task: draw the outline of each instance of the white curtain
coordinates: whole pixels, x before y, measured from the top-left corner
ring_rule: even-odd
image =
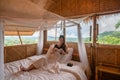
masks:
[[[81,28],[79,23],[78,28],[78,48],[80,59],[80,63],[81,61],[83,65],[86,72],[86,74],[88,78],[89,79],[91,75],[91,70],[89,65],[86,51],[85,46],[82,39]]]
[[[4,80],[4,33],[3,22],[4,21],[0,20],[0,80]]]
[[[42,54],[43,49],[44,39],[43,30],[40,30],[39,33],[38,39],[37,50],[37,54]]]

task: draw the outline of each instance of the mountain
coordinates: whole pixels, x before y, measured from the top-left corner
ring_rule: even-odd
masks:
[[[101,38],[105,36],[109,36],[108,35],[112,37],[120,38],[120,31],[105,31],[107,32],[100,33],[98,37]]]

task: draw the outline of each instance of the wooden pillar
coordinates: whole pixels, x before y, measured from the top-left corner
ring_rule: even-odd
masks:
[[[95,14],[93,17],[93,46],[95,46],[97,35],[97,29],[96,24],[97,26],[97,22],[96,19],[97,21],[96,16]]]
[[[63,22],[63,34],[65,38],[65,42],[66,40],[66,28],[64,27],[66,27],[65,23],[65,19]]]
[[[96,19],[97,15],[94,15],[93,18],[93,38],[92,51],[92,68],[93,76],[91,76],[95,78],[94,74],[95,75],[96,62],[96,54],[97,50],[96,46],[97,34],[97,17]]]
[[[57,25],[56,23],[55,30],[55,41],[57,41]]]
[[[4,29],[3,20],[0,20],[0,80],[4,80]]]
[[[19,38],[21,45],[23,44],[22,41],[19,31],[17,31]]]
[[[44,43],[43,48],[44,48],[47,42],[47,31],[46,29],[43,33],[44,39]]]

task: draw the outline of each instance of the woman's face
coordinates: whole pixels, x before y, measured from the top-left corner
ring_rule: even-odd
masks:
[[[61,44],[65,41],[64,40],[63,38],[60,38],[59,41]]]

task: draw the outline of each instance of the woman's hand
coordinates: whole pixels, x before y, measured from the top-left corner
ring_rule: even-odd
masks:
[[[61,53],[61,54],[65,55],[66,54],[62,48]]]

